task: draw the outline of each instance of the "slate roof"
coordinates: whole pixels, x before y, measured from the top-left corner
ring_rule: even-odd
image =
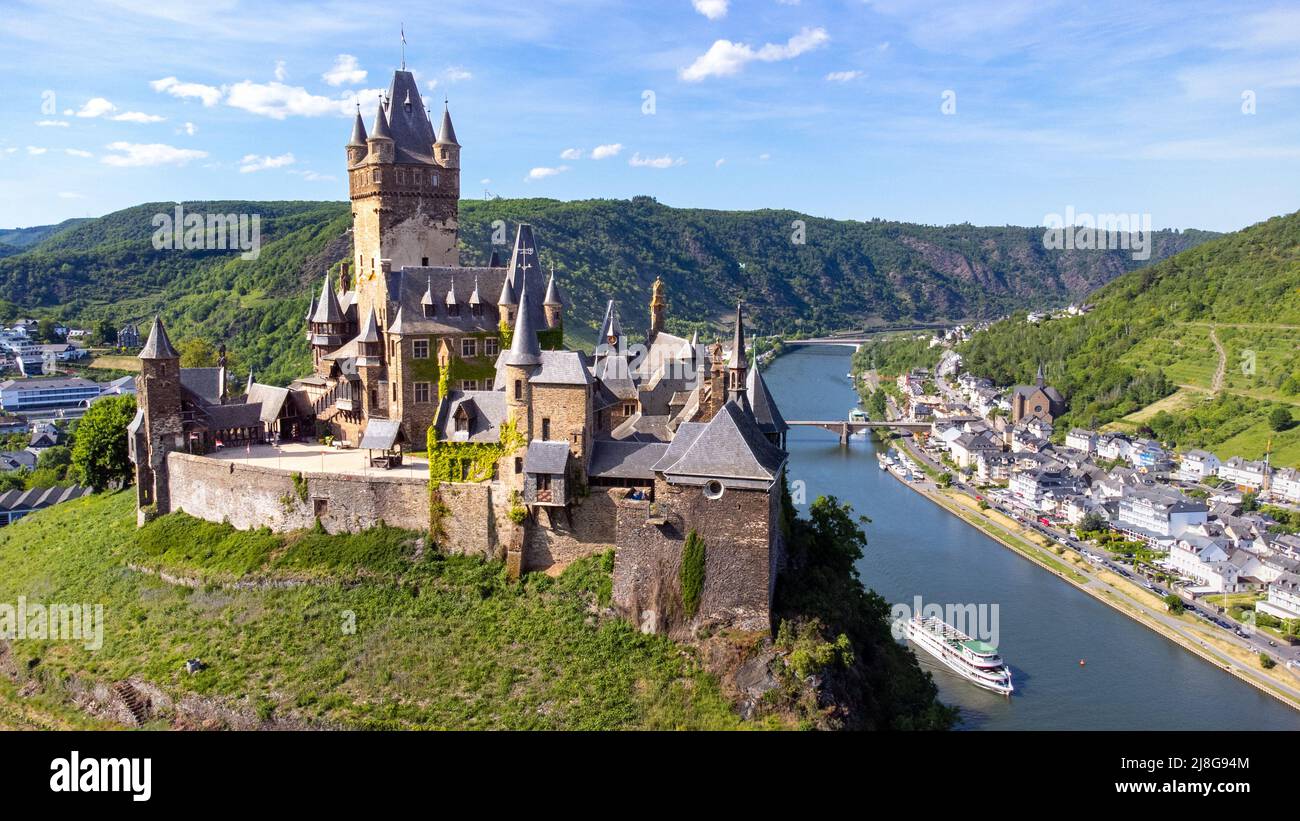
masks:
[[[251,387],[246,398],[246,403],[261,405],[260,419],[264,422],[273,422],[278,418],[288,399],[290,393],[288,389],[271,386],[255,382]]]
[[[434,164],[432,148],[437,139],[421,98],[413,74],[403,69],[394,72],[383,108],[388,132],[394,143],[396,163],[411,163]]]
[[[546,350],[539,352],[540,360],[540,367],[529,379],[529,383],[556,385],[591,385],[592,378],[581,353],[573,351],[554,351]]]
[[[504,360],[505,365],[520,366],[533,366],[541,363],[541,352],[536,334],[538,330],[545,327],[544,320],[540,324],[534,320],[534,297],[530,295],[528,277],[523,277],[521,286],[519,310],[512,336],[511,346]]]
[[[182,385],[208,404],[220,404],[221,400],[222,376],[223,369],[218,367],[206,367],[202,368],[180,368],[180,376]]]
[[[261,419],[262,405],[258,403],[241,403],[225,405],[214,405],[204,409],[210,421],[210,430],[226,430],[236,428],[256,428],[261,426]]]
[[[771,396],[759,369],[757,365],[749,370],[747,378],[747,391],[749,403],[757,423],[764,433],[783,433],[787,431],[788,427],[775,401]]]
[[[621,326],[615,304],[614,300],[610,299],[608,303],[606,313],[598,340],[598,344],[607,343],[610,336],[621,338],[622,334]]]
[[[401,420],[378,419],[371,417],[368,422],[359,445],[363,449],[387,450],[392,448],[401,435]]]
[[[666,465],[668,453],[657,467],[672,481],[690,483],[713,478],[760,482],[766,488],[775,479],[786,459],[785,454],[767,439],[750,416],[733,400],[726,403],[715,417],[706,424],[678,459]]]
[[[448,107],[445,105],[441,124],[437,141],[440,144],[447,144],[459,146],[450,115]]]
[[[341,323],[345,321],[344,314],[339,302],[337,295],[331,286],[329,272],[324,275],[321,293],[316,302],[316,306],[310,321],[316,323]]]
[[[596,366],[596,376],[609,392],[621,400],[633,400],[638,399],[638,392],[626,355],[613,355],[600,356]]]
[[[175,350],[170,341],[160,317],[155,316],[147,342],[138,354],[139,359],[164,359],[179,358],[179,354]]]
[[[6,451],[0,452],[0,471],[4,471],[15,470],[25,468],[30,469],[35,467],[37,460],[37,456],[29,451],[24,450],[20,451]]]
[[[526,473],[562,474],[566,472],[570,453],[569,446],[566,442],[539,440],[531,440],[525,456],[524,469]]]
[[[505,393],[501,391],[466,391],[452,390],[440,402],[438,414],[434,423],[438,439],[447,441],[497,442],[500,437],[500,426],[506,419]],[[469,431],[461,434],[455,430],[455,416],[457,409],[463,406],[470,415]]]
[[[92,492],[91,487],[74,486],[65,487],[37,488],[24,491],[12,490],[0,495],[0,512],[28,511],[40,509],[84,496]]]
[[[641,479],[650,480],[654,478],[654,467],[666,454],[670,445],[665,443],[605,440],[597,440],[594,444],[588,473],[591,477],[613,479]]]

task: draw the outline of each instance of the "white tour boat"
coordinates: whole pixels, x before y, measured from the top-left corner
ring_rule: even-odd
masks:
[[[979,686],[1004,695],[1009,695],[1014,691],[1010,670],[998,653],[996,648],[982,641],[973,639],[935,616],[923,619],[915,616],[907,621],[906,634],[908,639],[964,678]]]

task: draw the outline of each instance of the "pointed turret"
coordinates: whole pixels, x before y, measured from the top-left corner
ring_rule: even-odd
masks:
[[[729,361],[727,365],[728,400],[734,400],[748,412],[752,413],[747,397],[747,378],[748,364],[745,352],[745,340],[743,324],[743,304],[738,302],[735,328],[732,349]]]
[[[454,129],[448,107],[445,103],[444,111],[437,141],[437,145],[450,145],[459,146]]]
[[[543,306],[547,327],[553,330],[562,326],[562,303],[555,277],[554,267],[553,265],[544,298]]]
[[[324,278],[320,296],[317,300],[311,322],[318,324],[329,324],[344,323],[344,319],[337,295],[331,286],[329,273],[327,271]]]
[[[368,312],[367,318],[364,323],[362,329],[357,338],[358,343],[376,344],[380,342],[377,324],[377,317],[372,305]]]
[[[347,147],[359,147],[364,149],[367,144],[367,134],[361,114],[359,102],[355,114],[351,138]]]
[[[556,282],[554,266],[552,266],[543,304],[545,306],[561,306],[562,304]]]
[[[1045,387],[1045,378],[1043,366],[1040,360],[1037,370],[1035,381],[1035,385],[1040,388]]]
[[[179,355],[171,344],[164,326],[160,317],[156,315],[154,320],[146,343],[137,356],[143,360],[154,360],[179,359]]]
[[[604,321],[601,326],[601,342],[605,343],[612,348],[619,348],[619,340],[623,338],[623,327],[619,322],[619,314],[614,306],[612,298],[604,311]]]
[[[524,280],[519,301],[519,314],[514,328],[511,346],[504,360],[504,365],[517,366],[534,366],[541,363],[540,349],[530,307],[530,299],[526,280]]]
[[[382,104],[378,106],[374,125],[368,141],[384,140],[392,142],[392,138],[389,127],[388,120],[385,111],[385,106]]]

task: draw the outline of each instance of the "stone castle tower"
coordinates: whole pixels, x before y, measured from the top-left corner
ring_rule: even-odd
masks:
[[[440,132],[436,135],[411,73],[402,69],[395,73],[388,92],[379,105],[371,132],[368,136],[358,107],[351,138],[346,146],[350,199],[352,203],[355,281],[360,319],[374,306],[380,327],[387,327],[391,317],[386,316],[387,277],[383,262],[393,271],[409,266],[458,265],[458,202],[460,194],[460,149],[448,110],[444,108]]]
[[[137,378],[138,412],[128,429],[128,444],[136,466],[137,508],[139,524],[143,524],[151,515],[161,515],[171,511],[167,459],[169,452],[184,449],[184,439],[181,402],[180,356],[173,346],[160,319],[156,317],[145,345],[139,354],[142,371]]]

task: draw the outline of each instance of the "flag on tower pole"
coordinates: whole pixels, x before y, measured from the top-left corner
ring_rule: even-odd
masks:
[[[406,44],[404,33],[404,22],[399,27],[401,39],[402,51],[402,69],[405,70],[404,48]]]

